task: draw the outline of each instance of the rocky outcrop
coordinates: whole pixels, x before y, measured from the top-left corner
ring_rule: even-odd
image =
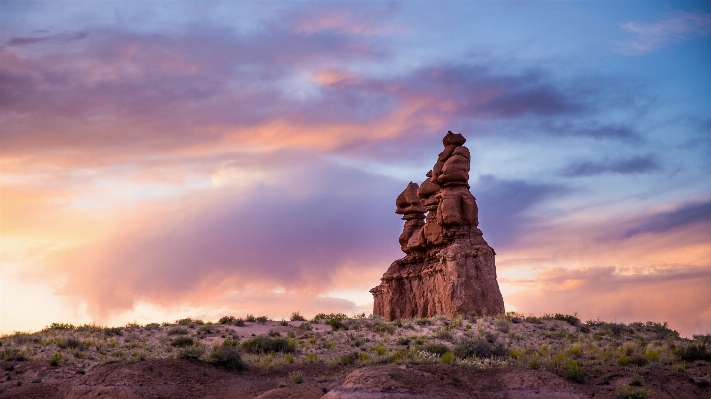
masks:
[[[504,313],[504,303],[496,280],[495,252],[486,242],[478,225],[478,210],[474,196],[469,192],[470,151],[463,145],[466,140],[461,134],[454,134],[450,131],[443,139],[444,148],[432,170],[426,174],[427,178],[420,185],[411,182],[396,200],[396,213],[402,215],[405,225],[399,240],[402,249],[406,256],[393,262],[381,279],[381,284],[370,290],[374,298],[374,314],[391,319],[476,313],[480,315],[490,315]]]

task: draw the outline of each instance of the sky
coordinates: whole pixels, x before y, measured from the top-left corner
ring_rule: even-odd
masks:
[[[478,202],[483,236],[496,251],[498,279],[507,310],[526,314],[575,313],[583,320],[667,322],[685,337],[711,331],[711,1],[655,1],[261,2],[0,1],[0,333],[36,331],[53,322],[109,325],[171,321],[185,316],[211,320],[227,315],[263,314],[278,320],[297,310],[309,318],[319,312],[372,313],[372,289],[393,260],[403,257],[397,240],[404,222],[394,213],[396,196],[412,181],[420,183],[434,164],[446,131],[462,132],[472,153],[471,190]]]

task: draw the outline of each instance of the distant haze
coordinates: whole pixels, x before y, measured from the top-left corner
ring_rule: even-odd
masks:
[[[623,322],[663,320],[685,335],[711,332],[711,7],[708,2],[160,2],[0,2],[0,333],[39,329],[52,322],[113,324],[159,322],[189,316],[214,320],[224,315],[264,314],[279,319],[297,310],[309,318],[318,312],[370,313],[373,301],[368,291],[400,253],[398,239],[403,223],[395,213],[395,198],[410,181],[421,183],[442,148],[441,139],[448,130],[464,134],[472,154],[471,191],[477,199],[483,236],[497,252],[498,277],[507,309],[527,313],[577,313],[580,318]]]

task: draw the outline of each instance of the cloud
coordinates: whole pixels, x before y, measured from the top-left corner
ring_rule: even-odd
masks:
[[[524,313],[578,313],[582,319],[597,319],[626,322],[641,321],[669,321],[671,327],[680,331],[682,335],[688,336],[694,333],[711,331],[711,292],[707,289],[711,282],[711,266],[702,267],[683,265],[659,265],[640,268],[622,268],[610,266],[587,267],[566,269],[562,268],[548,268],[539,270],[534,278],[510,279],[505,283],[525,288],[506,297],[506,301]]]
[[[504,180],[498,179],[493,176],[483,176],[470,188],[476,198],[479,209],[480,227],[484,233],[487,241],[494,247],[508,247],[515,243],[517,238],[525,234],[536,225],[536,221],[527,212],[536,205],[551,198],[567,194],[570,190],[563,186],[548,184],[536,184],[518,180]]]
[[[563,175],[569,177],[593,176],[607,173],[628,174],[638,174],[654,172],[661,168],[654,157],[650,156],[638,156],[622,160],[610,161],[606,160],[601,162],[580,162],[569,165],[564,169]]]
[[[279,289],[306,297],[313,297],[341,287],[367,289],[377,284],[377,274],[371,280],[336,281],[342,268],[358,268],[365,271],[376,265],[379,272],[400,255],[396,238],[402,223],[394,213],[393,199],[402,187],[390,179],[338,167],[332,164],[318,162],[286,173],[280,183],[225,187],[193,195],[171,206],[161,205],[145,209],[141,215],[134,215],[117,231],[100,242],[53,253],[51,269],[42,273],[58,276],[66,281],[57,293],[88,303],[88,310],[94,319],[103,320],[111,314],[132,309],[139,300],[166,306],[189,299],[202,304],[212,301],[224,302],[221,298],[226,291],[250,296],[259,291]]]
[[[655,234],[661,234],[673,229],[696,223],[701,223],[711,221],[711,201],[708,202],[689,204],[684,205],[675,210],[647,216],[641,221],[637,222],[635,226],[630,228],[625,231],[623,237],[628,238],[633,237],[637,235],[650,233]],[[711,234],[711,225],[705,232]]]
[[[660,22],[648,24],[638,24],[634,22],[628,22],[620,25],[623,29],[636,35],[636,39],[616,43],[616,51],[626,55],[638,55],[645,54],[672,43],[706,36],[711,34],[711,14],[702,12],[690,12],[676,11],[668,18]]]
[[[88,35],[88,32],[64,32],[55,34],[43,36],[29,37],[11,37],[8,41],[6,45],[10,47],[20,46],[34,44],[49,41],[62,41],[66,42],[68,41],[85,39]]]

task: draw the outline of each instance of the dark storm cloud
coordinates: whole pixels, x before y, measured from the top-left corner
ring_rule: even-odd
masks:
[[[572,164],[566,167],[562,175],[569,177],[575,177],[599,175],[608,173],[627,174],[638,174],[654,172],[659,170],[660,166],[653,156],[640,156],[627,159],[612,161],[607,160],[600,162],[581,162]]]
[[[630,238],[638,234],[653,233],[663,233],[669,230],[696,223],[706,222],[711,220],[711,201],[701,203],[687,204],[673,211],[656,214],[645,217],[643,221],[637,222],[635,227],[629,228],[624,234],[624,238]],[[711,226],[711,224],[706,224],[707,227],[707,234],[711,234],[711,230],[708,230]]]

